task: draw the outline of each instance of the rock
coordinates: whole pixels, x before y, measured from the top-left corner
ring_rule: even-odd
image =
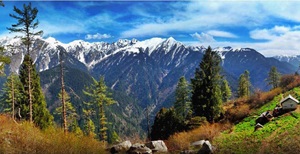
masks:
[[[129,150],[132,145],[133,144],[129,141],[125,141],[123,142],[113,146],[114,147],[110,148],[110,152],[111,154],[120,153],[124,153]]]
[[[206,140],[202,140],[194,142],[191,144],[191,145],[197,148],[201,148],[203,144],[205,141]]]
[[[165,141],[159,140],[155,141],[152,141],[145,144],[147,147],[151,149],[153,153],[157,152],[159,153],[168,152],[168,149],[164,142]]]
[[[261,128],[264,128],[262,127],[264,126],[259,123],[258,122],[255,126],[255,131],[256,131]]]
[[[152,150],[143,144],[137,143],[133,145],[132,145],[128,151],[127,150],[127,154],[152,154]]]
[[[211,144],[207,139],[203,144],[201,149],[199,150],[197,154],[212,154],[214,150],[214,149]]]

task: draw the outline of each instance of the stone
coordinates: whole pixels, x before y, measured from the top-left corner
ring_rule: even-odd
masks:
[[[202,140],[194,142],[191,144],[191,145],[197,148],[201,148],[203,144],[205,141],[206,140]]]
[[[164,142],[165,141],[159,140],[155,141],[152,141],[145,144],[147,147],[151,149],[154,154],[156,152],[161,153],[168,152],[168,149]]]
[[[211,144],[207,139],[203,144],[201,149],[199,150],[197,154],[212,154],[214,150],[213,146]]]
[[[110,152],[111,154],[120,153],[124,153],[129,150],[132,145],[133,144],[129,141],[125,141],[123,142],[118,144],[113,146],[113,147],[110,148]]]
[[[262,127],[264,126],[259,123],[258,122],[255,126],[255,131],[256,131],[261,128],[264,128]]]
[[[133,145],[132,145],[128,151],[127,150],[127,154],[152,154],[152,150],[143,144],[137,143]]]

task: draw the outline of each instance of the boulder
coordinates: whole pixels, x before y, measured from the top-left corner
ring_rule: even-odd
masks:
[[[151,149],[154,154],[156,152],[161,153],[168,152],[168,149],[164,142],[165,141],[159,140],[155,141],[152,141],[145,144],[147,147]]]
[[[261,128],[264,128],[262,127],[264,126],[259,123],[258,122],[255,126],[255,131],[256,131]]]
[[[199,150],[197,154],[212,154],[214,150],[213,146],[211,144],[207,139],[203,144],[201,149]]]
[[[205,141],[206,140],[202,140],[194,142],[191,144],[191,145],[197,148],[201,148],[203,144]]]
[[[113,146],[113,147],[110,148],[110,152],[111,154],[120,153],[124,153],[129,150],[132,145],[133,144],[129,141],[125,141],[123,142],[118,144]]]
[[[127,150],[127,154],[152,154],[152,150],[143,144],[137,143],[133,145],[132,145],[128,151]]]

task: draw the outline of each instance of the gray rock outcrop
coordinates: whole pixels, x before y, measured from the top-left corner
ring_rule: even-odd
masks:
[[[168,152],[168,149],[164,142],[165,141],[159,140],[155,141],[151,141],[145,144],[147,147],[151,149],[153,153],[159,152],[157,153],[163,153]]]
[[[132,145],[128,151],[127,150],[127,154],[152,154],[152,150],[143,144],[137,143],[133,145]]]
[[[113,146],[112,148],[111,146],[110,152],[111,154],[120,153],[126,153],[126,151],[128,151],[132,145],[133,144],[129,141],[125,141],[123,142]]]

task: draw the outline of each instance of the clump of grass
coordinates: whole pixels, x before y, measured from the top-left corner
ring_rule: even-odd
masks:
[[[100,142],[92,138],[93,137],[83,136],[79,137],[72,133],[64,134],[63,130],[59,128],[49,128],[43,131],[28,122],[22,122],[18,124],[8,117],[4,115],[0,115],[0,153],[62,153],[105,153],[105,143]]]
[[[193,142],[205,139],[211,140],[215,137],[221,132],[231,127],[231,124],[227,122],[223,122],[225,123],[219,123],[209,124],[209,123],[202,125],[199,127],[193,130],[186,132],[175,133],[174,135],[170,136],[166,143],[169,150],[169,151],[174,152],[178,152],[184,150],[188,150],[190,147],[191,142]]]

